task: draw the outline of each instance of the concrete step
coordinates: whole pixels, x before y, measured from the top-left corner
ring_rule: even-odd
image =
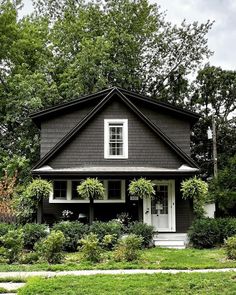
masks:
[[[153,239],[155,247],[156,246],[167,248],[185,249],[187,242],[187,236],[184,232],[183,234],[179,233],[159,233],[158,235],[154,235],[154,239]]]

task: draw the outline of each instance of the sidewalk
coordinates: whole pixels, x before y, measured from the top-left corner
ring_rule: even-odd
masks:
[[[71,275],[79,276],[98,275],[102,275],[104,274],[109,275],[132,274],[152,274],[165,273],[169,274],[186,273],[197,273],[220,272],[228,272],[232,271],[236,272],[236,268],[226,268],[222,269],[205,269],[183,270],[173,269],[169,270],[159,269],[155,270],[147,269],[142,269],[110,270],[89,270],[67,271],[60,271],[56,272],[50,271],[40,271],[24,272],[26,271],[20,272],[0,272],[0,278],[26,278],[35,276],[48,277],[60,276]]]

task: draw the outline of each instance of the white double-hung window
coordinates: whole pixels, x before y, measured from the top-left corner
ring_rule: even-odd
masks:
[[[128,120],[126,119],[105,119],[104,122],[104,157],[107,158],[117,159],[128,158]]]

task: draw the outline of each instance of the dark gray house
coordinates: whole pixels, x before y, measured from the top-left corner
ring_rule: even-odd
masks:
[[[88,215],[89,206],[87,200],[83,200],[78,196],[76,188],[80,181],[88,177],[96,177],[103,181],[106,190],[105,199],[95,201],[95,219],[106,221],[115,217],[122,212],[127,212],[134,220],[138,218],[138,200],[132,198],[128,195],[127,190],[130,180],[143,176],[156,182],[157,198],[150,200],[143,200],[142,221],[153,225],[158,232],[163,234],[164,239],[169,238],[171,233],[185,234],[193,219],[192,202],[181,199],[180,184],[182,180],[197,173],[199,169],[195,162],[190,158],[190,132],[192,125],[200,118],[197,114],[123,89],[115,87],[90,95],[32,114],[31,117],[34,122],[41,130],[41,159],[32,170],[33,175],[52,180],[54,188],[49,200],[44,202],[43,209],[43,217],[45,221],[52,222],[60,217],[63,210],[67,209],[74,212],[74,217],[78,218],[79,214]]]

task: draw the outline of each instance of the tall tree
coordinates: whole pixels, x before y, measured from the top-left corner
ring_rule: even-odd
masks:
[[[210,52],[207,46],[206,34],[211,27],[211,23],[201,24],[196,23],[190,24],[183,23],[179,26],[173,26],[165,20],[165,16],[156,5],[149,4],[148,0],[109,0],[105,1],[61,0],[35,0],[35,9],[32,15],[19,20],[18,14],[20,3],[10,0],[0,0],[0,109],[1,113],[0,122],[0,155],[9,156],[25,157],[31,161],[24,161],[30,164],[38,159],[39,136],[36,129],[28,118],[29,113],[44,107],[53,105],[59,102],[72,99],[79,95],[92,92],[115,85],[139,92],[151,95],[160,99],[180,104],[184,104],[185,93],[188,88],[186,77],[190,72],[194,71],[203,59],[209,56]]]
[[[207,176],[212,175],[212,143],[207,138],[207,129],[212,125],[212,117],[213,115],[216,122],[217,130],[217,143],[219,168],[222,168],[227,165],[228,159],[236,154],[236,118],[235,114],[236,108],[236,71],[224,70],[219,67],[211,66],[207,64],[203,69],[199,71],[195,81],[193,83],[193,95],[190,103],[193,108],[202,114],[202,118],[195,127],[193,137],[193,155],[203,169],[203,173]]]

